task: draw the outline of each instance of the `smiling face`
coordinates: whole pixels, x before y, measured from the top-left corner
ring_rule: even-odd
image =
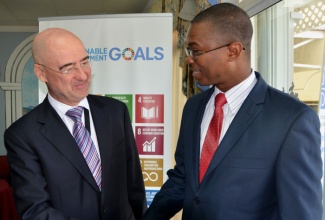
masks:
[[[54,29],[52,30],[47,30],[35,37],[33,47],[33,51],[35,62],[34,71],[40,81],[45,82],[48,88],[49,94],[58,101],[71,106],[75,106],[88,95],[91,81],[91,68],[81,68],[80,63],[88,56],[82,43],[76,36],[69,32],[61,29]],[[65,74],[60,72],[60,68],[68,64],[74,64],[75,62],[76,72],[74,73]]]
[[[216,85],[221,91],[226,92],[234,86],[238,84],[246,78],[247,78],[250,72],[244,71],[246,72],[241,71],[241,67],[238,65],[242,63],[243,51],[243,45],[239,42],[227,42],[218,38],[217,34],[213,33],[211,25],[207,22],[200,22],[198,23],[193,23],[188,31],[187,46],[194,52],[204,52],[216,48],[221,47],[220,49],[210,51],[199,56],[198,57],[197,61],[194,61],[191,56],[186,57],[186,62],[192,71],[193,77],[197,80],[200,85]],[[228,44],[230,46],[220,47]]]

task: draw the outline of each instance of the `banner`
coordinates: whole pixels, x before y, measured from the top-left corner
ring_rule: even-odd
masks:
[[[166,171],[171,168],[172,126],[172,14],[167,12],[162,14],[142,14],[86,16],[39,18],[39,25],[40,31],[52,27],[61,27],[69,30],[78,36],[83,42],[92,63],[92,82],[90,93],[115,98],[126,103],[129,111],[140,156],[148,203],[150,205],[153,198],[167,178]],[[39,101],[43,100],[47,92],[45,84],[39,83]]]

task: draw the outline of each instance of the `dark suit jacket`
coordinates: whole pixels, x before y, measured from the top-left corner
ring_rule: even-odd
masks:
[[[200,127],[206,104],[213,92],[214,88],[190,98],[184,108],[179,138],[175,155],[176,165],[173,169],[168,171],[169,178],[155,197],[153,202],[146,213],[144,219],[169,219],[183,207],[183,220],[273,220],[277,219],[286,220],[321,220],[322,214],[322,190],[321,186],[322,168],[322,162],[320,148],[320,125],[318,115],[309,107],[292,97],[268,86],[257,72],[257,83],[244,102],[231,124],[216,152],[201,184],[198,184],[200,132]]]
[[[8,153],[8,157],[11,168],[11,174],[17,208],[23,219],[41,220],[48,219],[53,219],[57,220],[68,219],[97,220],[116,219],[123,220],[140,219],[146,208],[146,202],[144,186],[139,158],[128,111],[124,103],[111,98],[89,95],[88,99],[98,140],[102,166],[102,190],[101,193],[73,137],[64,123],[46,98],[42,103],[9,127],[5,132],[5,143]]]

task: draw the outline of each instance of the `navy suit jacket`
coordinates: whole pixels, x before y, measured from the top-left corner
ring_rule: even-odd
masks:
[[[183,208],[183,220],[284,220],[322,220],[322,190],[321,186],[322,170],[322,162],[320,148],[320,123],[317,114],[309,107],[298,100],[267,85],[258,73],[255,73],[257,77],[257,83],[244,102],[231,124],[216,152],[201,184],[198,181],[200,142],[200,127],[206,105],[215,88],[212,88],[190,98],[184,107],[179,137],[175,156],[176,164],[174,168],[168,171],[169,178],[155,197],[144,218],[153,220],[168,219]]]
[[[11,177],[17,208],[23,219],[49,219],[60,220],[67,219],[96,220],[117,219],[121,220],[140,219],[146,208],[146,202],[144,186],[139,158],[128,111],[124,103],[111,98],[89,95],[88,99],[98,140],[102,169],[102,191],[100,191],[73,137],[62,120],[46,98],[42,103],[9,127],[5,132],[5,144],[11,169]]]

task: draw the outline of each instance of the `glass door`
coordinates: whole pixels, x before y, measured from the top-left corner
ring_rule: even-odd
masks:
[[[318,0],[284,0],[252,17],[255,36],[254,35],[255,46],[254,61],[253,65],[256,71],[260,72],[264,78],[270,85],[291,95],[306,103],[318,112],[319,108],[320,95],[322,80],[322,72],[324,60],[324,41],[325,19],[325,2]]]

